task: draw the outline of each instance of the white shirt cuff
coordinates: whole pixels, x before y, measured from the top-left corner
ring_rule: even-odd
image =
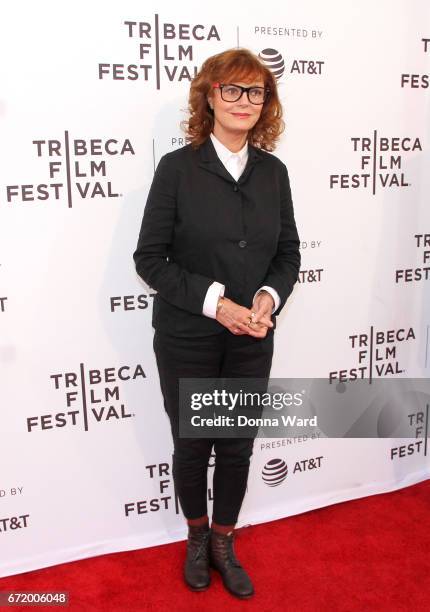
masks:
[[[258,293],[263,290],[267,291],[273,297],[274,303],[274,307],[272,311],[272,314],[277,310],[280,304],[280,299],[279,295],[275,289],[271,287],[267,286],[262,286],[255,294],[253,300],[253,302],[255,298]]]
[[[220,283],[215,281],[210,286],[207,291],[203,306],[203,314],[208,317],[216,319],[217,305],[219,297],[224,296],[225,286]]]

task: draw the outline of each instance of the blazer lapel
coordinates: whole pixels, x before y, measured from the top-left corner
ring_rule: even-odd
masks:
[[[210,172],[214,173],[231,183],[237,183],[229,173],[219,158],[213,145],[211,138],[209,137],[199,148],[200,157],[199,166]],[[248,157],[246,165],[242,174],[239,178],[238,184],[243,184],[249,176],[255,164],[262,160],[262,156],[258,149],[248,143]]]

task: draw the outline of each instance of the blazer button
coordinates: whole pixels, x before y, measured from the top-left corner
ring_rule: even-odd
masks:
[[[238,246],[242,248],[246,247],[247,243],[245,240],[241,240],[238,244],[240,245]]]
[[[236,193],[238,190],[238,186],[236,185],[234,185],[233,189]]]

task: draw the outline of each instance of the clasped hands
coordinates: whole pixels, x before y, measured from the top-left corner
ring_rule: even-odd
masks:
[[[268,329],[274,327],[271,319],[271,315],[274,305],[274,301],[270,293],[263,290],[255,296],[251,309],[244,307],[229,299],[224,297],[219,299],[216,317],[217,321],[227,328],[233,335],[243,335],[247,334],[259,338],[265,338]]]

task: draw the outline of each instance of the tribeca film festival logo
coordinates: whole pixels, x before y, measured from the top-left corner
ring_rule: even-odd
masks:
[[[373,378],[395,376],[406,372],[399,366],[397,345],[417,339],[413,327],[388,330],[375,330],[372,325],[369,333],[354,334],[349,337],[351,348],[357,352],[358,366],[353,368],[333,371],[328,374],[330,382],[338,381],[340,383],[367,378],[371,384]],[[403,444],[389,448],[389,454],[391,461],[419,454],[427,455],[428,409],[428,403],[424,410],[414,403],[406,416],[408,425],[411,430],[411,437],[422,438],[407,444]],[[399,396],[396,400],[399,404],[397,412],[394,405],[389,404],[381,408],[378,418],[378,432],[381,438],[390,437],[393,425],[393,414],[403,414],[405,410],[405,398]],[[344,392],[339,388],[339,392]],[[386,412],[385,408],[390,408]]]
[[[169,83],[179,82],[183,80],[191,81],[198,71],[195,56],[195,46],[204,41],[221,41],[217,27],[213,24],[200,24],[161,22],[158,14],[154,14],[153,21],[124,21],[123,25],[125,35],[137,42],[137,48],[134,57],[136,63],[98,63],[98,80],[132,80],[154,81],[158,91],[166,78]]]
[[[159,464],[146,465],[145,468],[149,481],[148,485],[158,490],[159,496],[124,503],[124,514],[127,518],[134,515],[138,516],[163,510],[169,510],[174,505],[175,512],[179,515],[179,508],[178,499],[175,491],[171,474],[171,466],[168,462],[158,463]]]
[[[6,310],[6,303],[8,299],[9,298],[5,296],[1,296],[1,293],[0,295],[0,314],[5,312]],[[0,262],[0,272],[1,270],[1,266],[2,264]]]
[[[124,504],[124,514],[126,518],[148,514],[150,512],[166,511],[173,507],[176,514],[180,514],[180,508],[178,498],[172,477],[172,466],[167,462],[163,462],[145,466],[148,479],[148,487],[156,488],[160,495],[157,497],[128,502]],[[207,492],[207,497],[208,501],[213,501],[213,494],[212,487],[208,487]],[[215,465],[213,453],[209,460],[208,467],[212,469]]]
[[[387,330],[376,330],[371,326],[369,332],[351,335],[348,337],[352,348],[357,355],[358,361],[358,365],[352,368],[335,370],[329,372],[329,381],[347,382],[352,380],[363,379],[369,379],[370,384],[373,377],[386,377],[392,375],[394,376],[406,372],[400,366],[398,359],[398,345],[417,339],[413,327],[407,329],[402,328]]]
[[[119,422],[135,416],[135,414],[128,412],[127,408],[120,398],[120,385],[142,378],[147,378],[140,363],[135,366],[108,367],[101,369],[89,369],[85,372],[85,367],[82,362],[78,372],[68,372],[51,374],[50,378],[53,389],[58,392],[65,404],[63,411],[27,417],[26,422],[27,432],[51,430],[55,428],[76,427],[88,432],[90,424],[98,424],[112,420]]]
[[[421,267],[395,270],[395,280],[396,284],[401,283],[405,283],[424,280],[429,280],[430,276],[430,266]],[[430,234],[415,234],[413,238],[414,238],[415,245],[421,258],[423,264],[427,264],[430,259]]]
[[[47,161],[47,170],[48,178],[43,182],[36,184],[18,184],[6,186],[6,201],[11,204],[22,203],[57,201],[61,199],[66,200],[70,209],[76,197],[82,200],[90,200],[97,197],[106,198],[117,198],[123,195],[115,191],[107,175],[107,161],[116,156],[135,155],[134,149],[129,139],[120,142],[114,138],[94,139],[71,139],[67,130],[64,133],[64,141],[53,139],[32,140],[35,155]]]
[[[121,312],[141,310],[146,310],[153,301],[156,293],[152,292],[148,292],[147,294],[116,296],[110,296],[109,299],[111,312]]]
[[[399,460],[419,454],[423,454],[426,458],[427,454],[428,435],[429,413],[429,406],[427,403],[424,410],[415,410],[407,414],[408,424],[412,431],[411,438],[415,436],[416,440],[410,443],[397,446],[391,447],[390,452],[390,460]]]
[[[371,137],[351,137],[353,151],[360,154],[360,173],[330,174],[330,188],[351,189],[363,188],[372,190],[372,194],[375,195],[377,188],[403,188],[411,186],[402,170],[403,154],[418,151],[422,152],[422,146],[419,137],[378,137],[376,129]]]
[[[280,52],[273,48],[264,48],[258,55],[262,61],[275,77],[277,81],[283,76],[285,72],[288,74],[311,75],[321,75],[325,62],[320,60],[298,59],[285,60]]]
[[[288,467],[286,462],[283,459],[275,458],[267,461],[262,470],[262,479],[265,484],[270,487],[278,486],[287,479],[288,471]],[[292,470],[292,474],[309,472],[310,471],[321,468],[323,456],[317,456],[296,461]]]
[[[420,88],[425,89],[429,87],[430,75],[427,73],[423,74],[403,73],[401,75],[401,87],[404,88],[408,87],[411,88]],[[421,49],[423,50],[424,54],[430,53],[430,38],[422,38],[420,42],[422,43]]]

